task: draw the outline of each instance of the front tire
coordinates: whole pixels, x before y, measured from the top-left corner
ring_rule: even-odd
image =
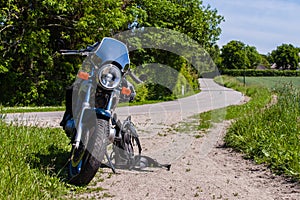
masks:
[[[93,179],[99,168],[104,157],[106,151],[108,135],[109,131],[109,124],[108,120],[102,119],[97,119],[97,125],[95,130],[93,134],[89,137],[86,147],[81,141],[78,150],[73,145],[71,152],[71,157],[68,170],[70,179],[69,178],[69,183],[78,186],[83,186],[88,184]]]

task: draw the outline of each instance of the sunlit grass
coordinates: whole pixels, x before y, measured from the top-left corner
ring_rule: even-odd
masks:
[[[230,128],[225,139],[227,145],[233,147],[238,150],[246,153],[247,157],[252,158],[259,163],[265,163],[272,169],[279,174],[283,173],[291,176],[300,179],[300,118],[300,93],[298,89],[289,84],[280,87],[276,89],[277,99],[278,102],[263,111],[258,109],[251,114],[239,118]]]
[[[292,83],[295,87],[300,88],[300,77],[283,77],[275,76],[273,77],[245,77],[245,81],[247,86],[254,86],[265,87],[270,89],[274,89],[286,84]],[[244,77],[236,77],[236,79],[243,83],[244,81]]]
[[[68,139],[60,129],[40,128],[32,127],[8,125],[0,120],[0,153],[1,157],[0,162],[0,199],[47,199],[59,197],[68,193],[68,187],[63,181],[65,173],[62,169],[68,158]]]
[[[243,93],[246,96],[250,97],[250,101],[244,104],[240,105],[235,105],[206,112],[200,114],[199,117],[200,122],[199,129],[206,129],[210,127],[214,123],[222,122],[224,120],[229,120],[238,118],[244,115],[247,115],[257,109],[262,109],[266,104],[270,102],[271,98],[271,93],[268,89],[254,86],[248,87],[244,87],[244,85],[233,77],[224,76],[215,78],[216,82],[229,88],[232,88]]]
[[[200,122],[199,129],[204,128],[209,128],[211,123],[216,122],[220,122],[224,120],[234,119],[234,122],[229,129],[225,138],[226,145],[244,153],[249,158],[253,159],[258,163],[264,163],[270,167],[273,171],[279,174],[284,174],[300,180],[300,90],[299,85],[294,85],[299,79],[293,79],[294,81],[279,82],[274,85],[274,79],[264,79],[271,81],[263,85],[251,84],[245,85],[233,77],[222,76],[217,78],[216,81],[226,86],[234,89],[240,91],[252,99],[246,104],[219,109],[200,114],[199,118]],[[277,103],[270,105],[270,104],[272,94],[277,95]],[[259,77],[252,79],[257,81]]]
[[[64,111],[65,109],[65,107],[63,106],[48,106],[38,107],[40,106],[34,107],[5,107],[0,105],[1,114],[2,113],[16,113],[33,112],[41,112],[58,111]]]

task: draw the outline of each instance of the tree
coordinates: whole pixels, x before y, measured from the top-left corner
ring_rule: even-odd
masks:
[[[271,59],[275,64],[276,62],[276,67],[279,69],[289,69],[293,70],[298,68],[299,64],[299,48],[294,47],[292,44],[283,44],[279,46],[278,45],[277,49],[272,51],[270,55]]]
[[[202,5],[202,1],[196,0],[133,0],[126,3],[126,8],[130,8],[130,12],[134,11],[139,17],[139,21],[143,26],[150,27],[155,27],[166,28],[178,31],[187,35],[197,42],[205,48],[214,45],[219,38],[219,36],[221,33],[221,29],[219,25],[224,19],[222,16],[218,15],[217,10],[213,9],[210,7],[205,7]]]
[[[184,34],[188,36],[198,43],[198,46],[204,47],[202,50],[206,49],[210,53],[216,53],[212,50],[215,50],[214,46],[222,30],[218,26],[223,21],[223,17],[217,14],[217,10],[212,9],[209,7],[204,7],[201,1],[195,0],[159,0],[161,1],[153,0],[137,0],[135,1],[131,1],[127,6],[138,7],[138,9],[134,10],[138,17],[141,25],[147,27],[153,27],[164,28],[174,30]],[[191,65],[185,60],[180,58],[177,54],[157,49],[146,49],[146,50],[134,52],[132,58],[133,63],[137,65],[141,65],[144,63],[161,63],[168,66],[171,66],[178,71],[183,72],[182,67],[186,68],[192,75],[193,79],[193,89],[198,89],[198,85],[197,76],[195,76],[196,70],[192,70]],[[180,46],[184,46],[188,48],[188,44],[166,30],[171,35],[166,35],[158,36],[159,41],[156,41],[157,44],[163,44],[158,46],[163,46],[164,43],[170,43],[179,44],[173,48],[177,48]],[[205,63],[208,69],[210,65],[205,61],[201,60],[202,55],[198,55],[193,58],[194,61],[198,59],[201,64],[201,69],[204,69],[203,64]],[[189,80],[189,76],[185,78]]]
[[[257,52],[256,48],[252,46],[246,45],[242,42],[233,40],[228,43],[222,47],[221,52],[222,63],[222,67],[226,69],[242,69],[246,68],[248,69],[257,67],[261,62],[262,60],[261,55]]]
[[[74,76],[82,60],[81,58],[71,57],[67,58],[59,56],[56,52],[60,49],[79,49],[100,40],[106,36],[112,36],[127,29],[128,23],[133,21],[137,14],[140,25],[165,28],[179,31],[188,35],[204,47],[208,48],[216,42],[222,30],[218,26],[223,19],[217,12],[209,7],[203,7],[201,1],[195,0],[122,0],[63,0],[59,1],[51,0],[32,1],[22,0],[0,1],[0,88],[1,94],[0,103],[7,105],[47,105],[60,104],[64,98],[64,92],[57,94],[57,90],[63,91],[65,87],[74,81]],[[140,60],[147,62],[147,58],[151,59],[156,55],[171,67],[178,57],[172,55],[168,57],[165,53],[154,50],[150,52],[136,54],[132,61],[139,65]]]
[[[220,52],[221,51],[218,45],[213,45],[208,51],[212,59],[217,67],[220,67],[222,64],[222,60]]]
[[[247,59],[248,57],[249,63],[247,67],[247,68],[254,69],[259,65],[262,63],[262,57],[258,52],[254,46],[248,46],[248,44],[245,48]]]
[[[245,48],[245,44],[239,41],[230,41],[230,42],[223,46],[221,49],[222,67],[226,69],[240,69],[248,65],[249,61],[247,57],[246,56]]]
[[[265,67],[270,68],[269,55],[267,54],[268,55],[262,54],[261,53],[261,57],[262,61],[261,59],[261,65]]]
[[[64,48],[73,49],[79,49],[100,40],[105,36],[111,36],[113,30],[117,30],[122,29],[127,22],[129,17],[120,9],[124,1],[106,0],[97,0],[93,1],[85,0],[63,0],[59,1],[51,0],[32,1],[22,0],[12,0],[8,1],[1,1],[0,6],[0,55],[0,90],[2,94],[0,97],[0,103],[12,105],[44,105],[61,104],[64,97],[64,92],[57,93],[57,90],[63,91],[66,85],[70,85],[74,80],[74,76],[82,59],[73,57],[65,58],[60,57],[55,53],[60,49]]]

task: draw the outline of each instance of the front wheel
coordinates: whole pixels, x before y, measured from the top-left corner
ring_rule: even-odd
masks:
[[[105,154],[107,145],[107,141],[109,130],[109,124],[108,120],[102,119],[97,119],[97,125],[95,130],[87,139],[89,140],[86,142],[80,142],[79,148],[72,147],[71,153],[71,157],[69,165],[68,173],[70,178],[68,183],[79,186],[87,185],[93,178],[97,172],[100,166]],[[87,145],[83,144],[86,143]]]

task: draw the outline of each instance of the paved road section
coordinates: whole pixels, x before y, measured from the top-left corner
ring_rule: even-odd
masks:
[[[177,123],[192,115],[211,110],[238,104],[243,100],[244,96],[239,92],[221,86],[217,84],[211,79],[200,79],[201,92],[197,94],[184,98],[173,101],[137,106],[129,106],[117,108],[117,113],[120,119],[123,119],[130,114],[134,120],[143,121],[143,124],[159,124],[168,125]],[[59,123],[63,116],[63,112],[36,112],[34,113],[24,113],[8,114],[5,119],[8,123],[13,122],[42,126],[59,127]]]

